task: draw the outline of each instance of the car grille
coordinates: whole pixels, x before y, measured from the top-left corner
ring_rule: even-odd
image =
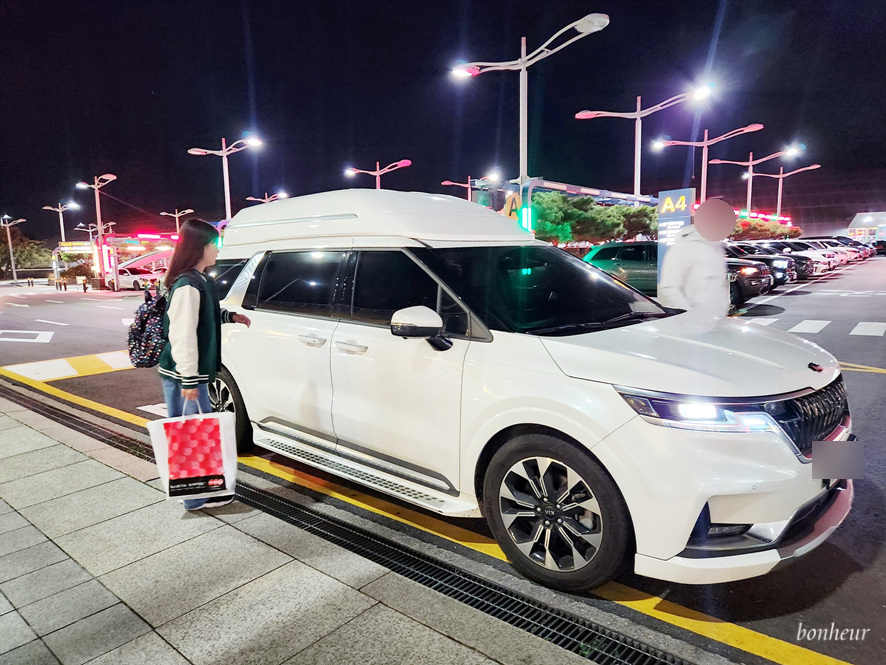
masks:
[[[849,410],[845,385],[841,375],[829,385],[813,393],[781,402],[773,416],[804,456],[809,456],[813,441],[823,440],[837,428]]]
[[[770,273],[770,269],[769,267],[764,265],[760,267],[760,271],[763,276],[768,276]]]

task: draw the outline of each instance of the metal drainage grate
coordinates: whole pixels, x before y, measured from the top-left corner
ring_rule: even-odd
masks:
[[[237,499],[355,553],[425,586],[601,665],[688,665],[687,661],[650,647],[616,632],[538,602],[450,565],[436,560],[334,518],[320,514],[277,496],[262,491],[240,480],[237,487]]]

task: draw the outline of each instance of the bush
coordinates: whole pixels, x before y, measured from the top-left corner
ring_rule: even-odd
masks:
[[[91,277],[92,275],[92,271],[88,265],[82,264],[73,266],[66,270],[61,272],[61,276],[68,278],[72,278],[80,276]]]

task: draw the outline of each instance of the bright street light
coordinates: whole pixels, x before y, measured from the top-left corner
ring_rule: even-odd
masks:
[[[382,169],[379,162],[376,162],[376,170],[372,171],[359,169],[352,167],[345,168],[344,175],[352,177],[359,173],[362,173],[375,176],[376,180],[376,189],[381,189],[380,182],[380,176],[400,168],[408,167],[413,163],[408,159],[404,159],[397,162],[390,164]]]
[[[502,62],[475,62],[462,64],[452,70],[453,75],[462,78],[468,78],[492,71],[520,71],[520,97],[519,101],[520,123],[519,143],[520,151],[519,177],[518,181],[521,186],[528,180],[528,81],[527,68],[589,34],[603,30],[609,23],[608,15],[594,12],[568,25],[555,34],[531,54],[527,54],[525,37],[521,37],[521,57],[517,60]],[[571,29],[575,29],[576,34],[558,46],[548,48],[556,39]]]
[[[174,213],[164,212],[159,213],[164,216],[171,216],[175,218],[176,228],[176,233],[179,234],[180,232],[180,217],[194,212],[194,209],[187,209],[180,211],[176,208]]]
[[[755,176],[769,177],[778,179],[778,187],[777,206],[776,217],[780,219],[782,202],[783,184],[784,178],[791,176],[804,171],[813,170],[820,168],[821,164],[813,164],[784,174],[783,167],[780,167],[779,174],[755,173]],[[797,150],[795,147],[793,150]]]
[[[440,185],[453,186],[457,186],[466,188],[467,194],[467,199],[471,201],[471,191],[474,189],[484,189],[478,184],[482,182],[497,183],[501,182],[501,175],[496,171],[494,171],[478,179],[472,179],[469,175],[466,183],[455,182],[448,180],[443,181]]]
[[[280,199],[284,199],[288,198],[288,194],[285,191],[281,191],[269,196],[266,191],[264,197],[251,197],[253,196],[246,197],[246,200],[267,203]]]
[[[680,146],[703,147],[700,202],[701,203],[705,202],[706,196],[708,153],[709,146],[742,134],[758,131],[763,129],[763,125],[759,123],[754,123],[744,127],[733,130],[713,139],[708,139],[708,130],[704,129],[704,139],[701,141],[688,141],[658,140],[653,143],[654,150],[661,150],[666,147],[673,146]]]
[[[100,202],[100,189],[107,184],[116,180],[117,176],[113,174],[107,173],[100,176],[94,176],[94,184],[91,185],[83,181],[77,183],[76,187],[82,189],[90,188],[94,190],[95,197],[97,241],[101,248],[103,241],[103,233],[104,225],[102,224]],[[99,248],[97,266],[99,278],[104,282],[104,269],[103,252]]]
[[[58,213],[59,219],[61,238],[61,242],[65,242],[65,232],[62,213],[66,210],[71,209],[78,209],[81,207],[76,202],[70,201],[69,203],[64,205],[60,202],[59,202],[57,207],[43,206],[43,209],[53,211]]]
[[[709,83],[696,89],[673,97],[646,109],[642,109],[642,99],[639,95],[636,100],[637,104],[636,111],[632,112],[616,112],[583,110],[575,114],[575,118],[580,120],[607,117],[633,119],[635,123],[634,178],[634,187],[633,192],[636,197],[640,197],[641,162],[642,118],[675,105],[691,99],[701,100],[709,96],[714,88],[713,84]]]
[[[749,159],[743,162],[737,161],[714,159],[707,162],[710,164],[730,164],[744,166],[748,167],[747,174],[748,187],[747,192],[746,209],[749,213],[751,209],[752,193],[752,187],[754,175],[753,167],[758,164],[777,158],[785,156],[790,157],[796,156],[803,150],[803,146],[792,145],[781,151],[772,154],[765,157],[754,160],[752,151],[749,155]]]
[[[89,224],[88,227],[81,222],[73,230],[78,231],[89,232],[90,242],[94,241],[93,240],[93,232],[97,230],[97,226],[94,224]],[[117,223],[115,222],[108,222],[103,224],[103,233],[111,234],[111,227]]]
[[[23,218],[11,221],[11,217],[4,214],[0,219],[0,225],[6,229],[9,251],[10,262],[13,276],[13,284],[17,284],[17,277],[10,228],[15,225],[22,223],[27,220]]]
[[[225,137],[221,139],[221,150],[216,150],[197,148],[192,148],[188,150],[188,154],[200,156],[213,155],[222,157],[226,218],[229,222],[232,216],[231,208],[228,163],[228,155],[233,154],[247,148],[254,148],[262,145],[262,141],[257,137],[250,137],[245,139],[241,139],[227,146]]]

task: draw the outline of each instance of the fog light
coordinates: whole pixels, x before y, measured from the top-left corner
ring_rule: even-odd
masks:
[[[748,531],[752,525],[748,524],[740,524],[736,525],[724,524],[711,524],[707,532],[708,537],[723,537],[740,535]]]

